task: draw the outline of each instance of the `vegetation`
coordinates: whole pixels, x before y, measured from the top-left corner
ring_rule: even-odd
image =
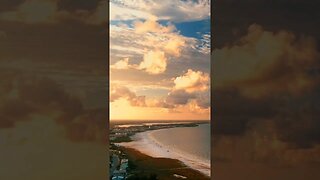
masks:
[[[153,174],[148,175],[150,176],[142,175],[136,175],[136,174],[131,176],[126,179],[131,180],[158,180],[157,175],[152,173]]]
[[[115,143],[128,142],[129,142],[133,141],[132,140],[129,136],[120,136],[122,137],[118,137],[111,142]]]
[[[183,164],[179,161],[174,159],[162,158],[154,158],[147,155],[141,153],[133,149],[127,148],[121,148],[121,151],[128,155],[128,169],[129,169],[128,173],[130,174],[127,179],[132,180],[138,179],[143,180],[149,180],[158,179],[165,180],[180,179],[173,176],[173,174],[178,174],[187,177],[188,179],[192,179],[196,180],[198,179],[205,180],[209,180],[210,178],[206,176],[195,170],[191,169]]]

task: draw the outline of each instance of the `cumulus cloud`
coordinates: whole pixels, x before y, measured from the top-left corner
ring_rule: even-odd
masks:
[[[215,50],[213,54],[215,62],[214,70],[215,82],[216,87],[228,86],[228,84],[242,84],[244,88],[243,92],[251,96],[255,96],[267,95],[275,92],[287,92],[296,94],[303,91],[313,85],[312,81],[307,74],[307,69],[311,67],[318,55],[318,54],[315,42],[312,38],[302,36],[299,38],[287,31],[271,32],[265,30],[259,25],[253,24],[248,29],[248,34],[241,38],[233,44],[220,49]]]
[[[213,111],[215,120],[213,121],[214,145],[213,158],[218,161],[243,163],[259,163],[268,166],[305,167],[320,162],[319,151],[319,126],[320,122],[318,118],[319,114],[319,75],[313,71],[318,71],[318,50],[314,39],[306,36],[299,36],[287,31],[272,32],[264,30],[260,25],[251,25],[247,34],[235,42],[215,51],[214,56]]]
[[[133,106],[146,106],[145,96],[137,96],[134,92],[130,91],[127,87],[115,85],[113,85],[115,84],[111,85],[110,98],[110,102],[113,102],[121,98],[123,98],[129,101],[132,107]]]
[[[185,49],[190,48],[196,43],[194,39],[185,37],[179,34],[179,32],[175,31],[175,27],[173,25],[169,25],[165,26],[160,24],[156,21],[152,19],[144,21],[136,21],[133,28],[123,25],[111,25],[110,29],[111,31],[110,36],[111,40],[110,41],[111,55],[116,55],[126,57],[130,57],[130,59],[137,59],[141,55],[144,57],[140,63],[135,62],[134,64],[130,65],[127,64],[126,60],[115,62],[113,68],[118,69],[116,66],[120,65],[126,68],[130,69],[143,70],[150,74],[160,74],[165,72],[167,67],[168,62],[167,61],[181,56],[181,52]],[[130,42],[130,47],[127,47],[128,42]],[[116,52],[118,53],[111,53]]]
[[[242,135],[240,136],[227,136],[215,135],[214,142],[214,150],[213,159],[222,159],[226,161],[235,160],[239,162],[249,162],[262,163],[266,165],[277,166],[281,165],[284,166],[296,166],[315,163],[319,163],[320,161],[319,150],[320,146],[318,144],[312,148],[294,148],[290,142],[284,141],[278,136],[281,135],[277,132],[277,128],[274,121],[255,121],[250,124],[247,131]]]
[[[175,78],[174,81],[174,85],[175,83],[174,89],[179,90],[184,90],[187,92],[204,91],[208,90],[209,86],[209,79],[210,81],[209,75],[200,71],[193,71],[192,69],[188,69],[188,71],[183,75]]]
[[[209,91],[198,93],[192,92],[194,93],[189,93],[184,90],[174,90],[169,93],[165,100],[165,103],[170,105],[172,105],[168,107],[175,108],[181,106],[191,107],[190,111],[191,110],[196,108],[193,107],[196,107],[198,109],[206,109],[210,108],[210,96]],[[193,110],[194,112],[196,111],[194,110]]]
[[[192,46],[192,40],[194,40],[183,36],[177,31],[175,26],[171,24],[166,25],[168,26],[162,25],[155,20],[153,19],[148,19],[143,22],[141,21],[136,21],[134,24],[134,29],[137,34],[145,33],[143,34],[149,33],[144,43],[152,45],[154,48],[161,49],[167,53],[168,54],[178,57],[180,56],[181,50],[183,48],[185,48],[187,40]]]
[[[166,70],[167,64],[167,59],[164,52],[160,51],[150,51],[144,55],[143,60],[139,65],[138,69],[140,69],[144,70],[150,74],[158,74],[162,73]]]
[[[184,75],[174,78],[173,79],[175,85],[168,94],[165,100],[165,102],[172,105],[172,107],[177,108],[183,106],[187,107],[190,111],[199,113],[203,111],[207,111],[210,106],[210,102],[209,79],[210,81],[209,75],[200,71],[194,71],[190,68]]]
[[[126,69],[129,69],[130,67],[129,62],[129,58],[123,58],[125,59],[121,60],[110,66],[112,69],[124,69],[122,70]]]
[[[143,21],[138,21],[134,22],[134,28],[137,33],[142,34],[147,32],[162,33],[166,33],[173,32],[175,30],[175,26],[172,25],[164,26],[160,24],[154,19],[147,19],[146,21],[142,22]]]
[[[143,81],[148,78],[150,83],[157,84],[161,83],[166,85],[166,91],[155,90],[154,97],[149,90],[145,99],[145,107],[155,110],[173,112],[184,112],[188,114],[207,113],[210,105],[209,94],[209,75],[206,73],[209,61],[209,55],[200,50],[197,46],[201,40],[191,37],[183,36],[171,22],[199,20],[205,19],[209,17],[210,6],[209,1],[164,1],[160,3],[156,1],[131,1],[115,0],[110,2],[111,10],[110,40],[112,72],[113,76],[112,80],[124,84],[134,79],[134,83]],[[123,77],[123,71],[115,71],[119,69],[126,69],[126,77],[128,73],[130,80]],[[190,69],[186,74],[179,77],[180,72]],[[142,93],[146,93],[142,86],[138,90]],[[166,20],[170,23],[165,24],[160,20]],[[191,71],[191,66],[199,71]],[[154,76],[145,76],[145,73],[151,74]],[[177,85],[175,85],[174,79],[176,79]],[[171,7],[178,7],[172,10]],[[162,12],[167,10],[169,12]],[[129,58],[128,60],[122,58]]]
[[[196,97],[195,94],[190,93],[192,94],[185,92],[187,91],[181,90],[175,90],[177,91],[173,91],[169,93],[167,99],[166,97],[166,102],[170,104],[179,105],[184,105],[188,103],[190,98],[191,99],[192,99]]]
[[[167,109],[173,112],[177,112],[181,111],[197,113],[207,113],[210,108],[210,101],[209,80],[209,75],[200,71],[194,71],[189,68],[189,73],[179,77],[186,78],[186,79],[181,80],[177,77],[172,79],[172,82],[178,78],[178,89],[176,86],[172,87],[167,95],[161,98],[138,96],[132,91],[127,87],[114,84],[111,85],[110,101],[113,102],[122,98],[127,100],[131,106],[149,107],[158,108],[162,108]],[[197,76],[192,78],[190,80],[186,75]],[[180,83],[187,83],[187,86],[180,86]]]
[[[165,44],[164,48],[167,53],[173,55],[177,57],[180,57],[181,55],[182,48],[185,47],[186,43],[186,40],[185,39],[180,37],[181,36],[173,36],[175,37],[171,37],[167,44]]]

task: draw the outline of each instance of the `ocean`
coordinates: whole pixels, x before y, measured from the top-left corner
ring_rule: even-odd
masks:
[[[143,153],[153,157],[159,157],[177,159],[184,163],[186,165],[201,172],[209,177],[211,172],[210,163],[210,152],[211,147],[210,144],[211,140],[210,131],[210,123],[204,124],[199,124],[199,126],[193,127],[177,127],[173,128],[163,129],[148,131],[137,133],[131,137],[133,141],[129,142],[117,143],[122,146],[133,148]]]
[[[154,131],[149,134],[152,139],[158,144],[169,151],[172,151],[181,155],[182,161],[192,162],[190,163],[194,165],[197,164],[201,164],[204,169],[210,170],[210,156],[211,148],[210,141],[211,143],[210,137],[211,139],[210,132],[210,124],[201,124],[196,127],[184,127],[164,129]]]

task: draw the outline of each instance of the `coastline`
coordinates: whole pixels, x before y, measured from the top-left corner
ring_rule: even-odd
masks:
[[[135,173],[135,178],[143,179],[153,174],[157,175],[156,176],[158,180],[179,180],[183,179],[202,180],[210,180],[210,178],[195,170],[190,168],[179,161],[179,160],[167,158],[157,158],[146,155],[134,149],[130,148],[121,147],[121,151],[122,151],[128,155],[128,159],[134,164],[134,168],[131,171]]]
[[[137,151],[153,158],[165,158],[170,159],[177,160],[185,165],[191,169],[197,171],[203,175],[209,178],[210,178],[210,161],[206,162],[202,161],[198,161],[200,160],[199,158],[178,150],[177,149],[169,148],[162,144],[154,138],[153,133],[159,131],[163,130],[164,129],[160,129],[158,130],[154,130],[142,132],[136,134],[130,137],[132,140],[131,142],[127,142],[117,143],[117,145],[127,148],[136,150]]]

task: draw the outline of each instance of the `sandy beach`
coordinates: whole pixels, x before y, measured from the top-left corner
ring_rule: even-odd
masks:
[[[210,161],[207,161],[203,160],[174,148],[166,146],[167,145],[162,144],[158,141],[156,139],[153,135],[153,133],[157,131],[162,131],[160,130],[156,130],[152,131],[149,131],[138,133],[130,138],[134,141],[122,143],[118,143],[116,144],[127,148],[131,148],[136,150],[142,153],[155,158],[166,158],[175,159],[180,161],[187,166],[200,172],[205,175],[209,177],[210,175]]]

